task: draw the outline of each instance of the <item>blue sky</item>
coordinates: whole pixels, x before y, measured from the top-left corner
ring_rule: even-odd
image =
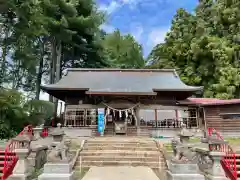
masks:
[[[193,12],[199,0],[97,0],[98,5],[100,9],[105,11],[108,15],[107,23],[102,26],[103,29],[108,32],[112,32],[116,28],[120,29],[121,33],[130,33],[136,38],[138,42],[142,44],[144,49],[144,55],[146,56],[156,44],[164,41],[164,37],[166,33],[169,29],[171,25],[171,21],[176,12],[177,8],[183,8],[190,12]]]
[[[121,33],[130,33],[135,37],[137,41],[143,45],[144,51],[144,55],[147,56],[153,47],[157,44],[164,41],[165,34],[170,29],[171,21],[176,12],[177,8],[183,8],[192,13],[197,4],[198,0],[97,0],[98,5],[100,9],[105,11],[108,15],[107,23],[102,26],[103,29],[108,32],[112,32],[116,28],[120,29]],[[48,95],[41,92],[41,99],[48,100]]]

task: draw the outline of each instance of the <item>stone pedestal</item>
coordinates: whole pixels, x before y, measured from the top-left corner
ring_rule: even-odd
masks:
[[[31,169],[29,165],[29,163],[27,157],[29,153],[29,149],[16,149],[15,152],[19,159],[18,160],[16,166],[15,165],[12,175],[7,179],[10,180],[28,180],[31,175]]]
[[[61,163],[63,164],[57,163],[52,164],[48,163],[44,165],[44,170],[43,174],[41,174],[38,178],[38,180],[74,180],[74,174],[71,165],[67,163]]]
[[[42,145],[38,144],[40,145],[32,145],[31,148],[31,152],[28,157],[29,163],[29,164],[31,167],[39,169],[43,167],[43,166],[46,162],[47,158],[47,153],[48,147],[46,145]]]
[[[169,167],[169,170],[167,172],[167,180],[205,180],[205,177],[199,173],[199,170],[197,164],[186,163],[176,163],[170,162],[168,163]]]
[[[42,127],[35,127],[37,128],[33,128],[34,136],[34,140],[37,140],[41,138],[40,134],[42,133],[43,129]]]
[[[206,175],[206,179],[209,180],[227,180],[226,175],[225,177],[225,173],[222,167],[220,162],[223,156],[225,156],[225,152],[223,152],[211,151],[213,152],[209,152],[209,154],[212,158],[213,160],[213,164],[212,169],[208,172],[210,173]]]

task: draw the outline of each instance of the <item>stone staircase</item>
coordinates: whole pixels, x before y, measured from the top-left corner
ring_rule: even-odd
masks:
[[[137,136],[146,137],[150,137],[150,133],[149,132],[148,127],[139,129],[136,128],[138,127],[132,126],[133,127],[129,126],[127,127],[127,131],[125,135],[126,136]],[[104,136],[113,136],[115,135],[114,128],[114,124],[111,124],[107,125],[104,131]],[[123,134],[122,136],[124,136]]]
[[[104,135],[107,136],[113,136],[115,134],[114,129],[114,124],[110,124],[106,126],[104,131]]]
[[[118,137],[99,137],[88,140],[85,144],[84,147],[77,160],[75,168],[79,168],[80,166],[84,168],[94,166],[146,166],[155,169],[161,169],[165,166],[165,162],[164,158],[162,154],[159,150],[155,141],[149,138],[140,138]]]

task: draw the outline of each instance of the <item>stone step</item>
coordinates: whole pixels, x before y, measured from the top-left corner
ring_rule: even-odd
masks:
[[[81,158],[81,161],[122,161],[120,160],[129,161],[133,161],[150,162],[160,161],[164,160],[163,156],[153,157],[136,156],[118,156],[120,155],[116,156],[103,155],[99,156],[84,156],[78,157],[77,161],[80,161]]]
[[[133,146],[129,147],[123,146],[108,145],[106,146],[84,146],[84,148],[82,149],[87,150],[131,150],[136,151],[134,150],[141,151],[156,151],[159,149],[155,146],[156,147],[141,147]]]
[[[125,136],[123,137],[114,137],[116,138],[108,137],[103,137],[93,138],[89,140],[87,140],[87,143],[155,143],[152,139],[148,138],[129,138]]]
[[[85,147],[98,146],[110,146],[108,145],[115,146],[119,146],[134,147],[156,147],[156,143],[122,143],[118,142],[110,143],[107,142],[103,143],[99,144],[101,143],[87,143],[86,142]]]
[[[127,144],[132,145],[138,145],[136,144],[141,145],[155,145],[156,147],[156,143],[154,141],[148,142],[129,142],[125,141],[127,142],[121,141],[110,141],[112,142],[106,141],[99,141],[101,142],[97,141],[92,141],[88,142],[87,140],[86,144],[124,144],[125,146],[125,144],[129,145]]]
[[[163,161],[157,162],[149,162],[133,161],[82,161],[82,162],[81,166],[85,167],[98,166],[147,166],[152,168],[163,167],[164,163],[165,164]],[[75,166],[76,166],[75,168],[79,166],[80,166],[80,161],[77,161]]]
[[[148,157],[157,157],[161,156],[161,153],[158,151],[137,151],[121,150],[115,151],[117,150],[97,150],[99,151],[90,150],[86,151],[84,149],[81,153],[80,151],[80,156],[99,156],[103,155],[116,156],[136,156],[143,157],[141,156]]]

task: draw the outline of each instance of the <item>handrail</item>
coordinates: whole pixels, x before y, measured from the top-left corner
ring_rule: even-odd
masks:
[[[237,180],[237,175],[236,154],[233,150],[230,145],[226,144],[222,144],[219,150],[226,153],[225,157],[221,160],[221,163],[226,174],[231,180]],[[213,131],[217,132],[216,133],[217,138],[221,140],[225,140],[224,139],[220,134],[220,133],[213,128],[208,128],[208,135],[211,136],[212,136]],[[211,146],[210,149],[211,150],[212,150]]]
[[[3,169],[2,180],[8,179],[9,174],[10,176],[18,160],[18,158],[15,153],[15,149],[19,147],[20,145],[20,144],[11,140],[7,144],[4,153],[4,165]],[[33,135],[32,126],[30,125],[26,126],[18,135],[19,136],[23,135],[25,133],[25,128],[29,128],[27,130],[27,134],[30,136],[32,136]]]

